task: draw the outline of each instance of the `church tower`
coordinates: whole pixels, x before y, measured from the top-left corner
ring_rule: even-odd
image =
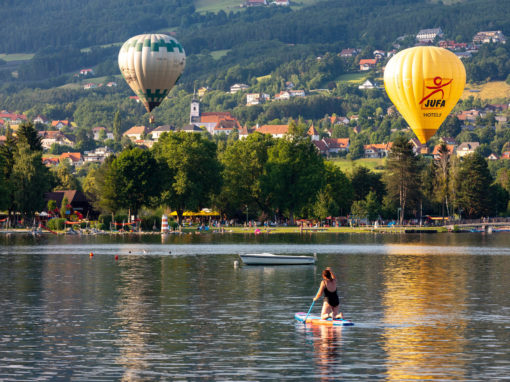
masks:
[[[200,122],[200,103],[196,97],[194,92],[193,98],[191,102],[190,113],[190,124]]]

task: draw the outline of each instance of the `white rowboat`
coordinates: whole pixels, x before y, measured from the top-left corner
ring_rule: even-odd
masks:
[[[317,258],[310,256],[303,256],[281,255],[276,255],[268,253],[261,253],[257,254],[239,254],[244,264],[249,265],[295,265],[314,264]]]

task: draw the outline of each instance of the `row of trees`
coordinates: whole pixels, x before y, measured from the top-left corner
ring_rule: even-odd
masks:
[[[226,216],[244,220],[247,211],[252,218],[286,218],[292,221],[297,217],[316,218],[322,220],[328,216],[353,215],[374,220],[380,217],[387,219],[395,218],[398,210],[399,220],[429,214],[449,216],[456,213],[466,217],[488,216],[506,212],[508,201],[508,184],[494,182],[484,158],[477,153],[460,161],[449,155],[446,145],[442,147],[439,160],[416,157],[406,137],[402,136],[395,140],[384,173],[375,173],[358,166],[348,176],[332,163],[324,160],[302,133],[302,126],[292,122],[293,136],[289,139],[274,139],[267,135],[254,134],[243,140],[234,141],[222,147],[198,134],[176,133],[165,135],[149,150],[130,148],[89,174],[86,179],[84,188],[97,207],[105,211],[138,210],[143,206],[155,207],[163,205],[177,211],[180,219],[184,210],[196,210],[203,207],[216,207]]]
[[[430,214],[450,216],[456,213],[466,217],[491,216],[507,212],[510,171],[504,167],[499,172],[495,183],[483,156],[476,153],[461,160],[450,156],[446,146],[441,147],[439,159],[433,160],[415,155],[407,138],[400,136],[395,139],[383,173],[374,173],[362,167],[355,167],[351,173],[346,175],[336,166],[319,155],[305,134],[306,125],[292,122],[290,139],[275,139],[269,136],[256,133],[243,140],[232,141],[227,145],[219,145],[199,134],[177,133],[166,134],[149,150],[131,146],[84,175],[83,184],[79,184],[66,166],[61,166],[52,172],[42,164],[40,138],[32,124],[25,124],[20,128],[16,139],[9,134],[6,144],[0,146],[0,209],[19,213],[27,217],[44,209],[44,192],[54,189],[83,188],[97,209],[106,213],[130,210],[136,214],[143,207],[166,207],[177,211],[180,220],[184,211],[210,207],[218,208],[224,216],[243,220],[248,212],[250,217],[259,219],[286,218],[292,222],[297,217],[324,219],[328,216],[352,215],[360,219],[395,218],[398,211],[398,220]]]

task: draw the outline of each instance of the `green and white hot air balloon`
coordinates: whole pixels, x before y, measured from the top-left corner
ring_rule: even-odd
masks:
[[[121,48],[118,57],[119,68],[125,80],[139,98],[149,113],[162,102],[178,80],[184,69],[186,60],[184,49],[176,39],[164,34],[143,34],[132,37],[125,42]]]

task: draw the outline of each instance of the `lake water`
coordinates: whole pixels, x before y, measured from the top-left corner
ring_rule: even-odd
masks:
[[[50,380],[99,381],[203,380],[236,381],[285,380],[459,380],[466,381],[509,380],[510,373],[510,233],[425,234],[421,235],[316,234],[246,235],[120,236],[58,236],[0,235],[0,380],[45,381]],[[339,328],[318,327],[296,323],[293,317],[295,312],[308,310],[319,285],[321,270],[330,265],[337,274],[342,311],[356,326]],[[282,254],[318,254],[317,266],[233,266],[239,253],[270,252]],[[318,302],[312,311],[320,313]]]

